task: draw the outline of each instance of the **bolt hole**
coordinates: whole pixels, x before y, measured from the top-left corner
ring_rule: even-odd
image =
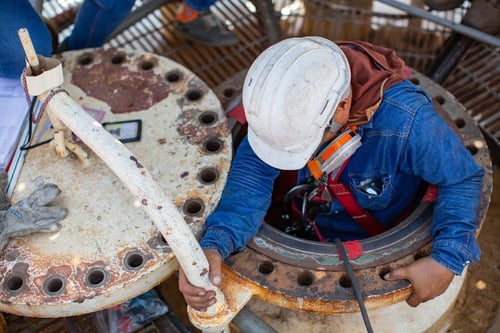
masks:
[[[349,276],[347,275],[342,275],[339,280],[339,283],[341,287],[346,288],[352,288],[352,282]]]
[[[207,185],[215,183],[218,179],[219,178],[219,174],[217,169],[213,167],[209,167],[202,169],[199,174],[199,178],[203,184]]]
[[[259,265],[258,269],[260,273],[267,275],[273,272],[274,270],[274,265],[271,261],[267,260],[266,260]]]
[[[150,70],[154,67],[154,63],[152,61],[148,60],[143,60],[139,65],[139,67],[140,69],[145,71]]]
[[[117,65],[121,64],[125,61],[126,57],[127,56],[123,53],[118,53],[114,55],[113,55],[111,59],[111,63],[115,65]]]
[[[20,289],[23,286],[24,282],[22,278],[18,276],[10,276],[6,282],[6,288],[10,291],[16,291]]]
[[[99,267],[95,267],[90,269],[87,275],[87,279],[86,279],[89,285],[93,287],[97,287],[103,285],[104,283],[107,279],[107,274],[105,270],[103,268]]]
[[[207,111],[208,112],[203,112],[199,117],[199,122],[203,125],[209,126],[215,124],[218,120],[218,116],[215,112]]]
[[[416,85],[420,85],[420,83],[418,79],[413,77],[409,79],[409,81]]]
[[[65,286],[65,279],[61,276],[56,275],[50,277],[44,282],[43,289],[46,294],[54,296],[60,294],[64,290]]]
[[[235,93],[235,90],[231,88],[228,88],[223,91],[223,96],[227,98],[228,98],[232,97]]]
[[[91,53],[84,53],[77,59],[78,64],[83,66],[91,64],[94,60],[94,55]]]
[[[193,102],[198,100],[202,98],[203,94],[201,90],[197,89],[192,89],[187,92],[185,96],[186,96],[187,100]]]
[[[462,118],[458,118],[454,120],[454,121],[456,125],[459,129],[464,128],[466,125],[466,123],[464,119]]]
[[[384,276],[391,271],[391,268],[389,267],[384,267],[380,270],[379,275],[379,277],[383,280],[384,280]]]
[[[478,153],[478,148],[474,145],[467,145],[466,147],[472,155],[474,155]]]
[[[195,216],[199,215],[203,212],[204,206],[203,202],[201,199],[197,198],[187,200],[184,204],[182,209],[184,213],[189,216]]]
[[[165,78],[167,82],[171,83],[175,83],[180,81],[183,77],[182,73],[176,70],[174,71],[173,71],[166,73]]]
[[[135,251],[127,254],[125,258],[125,267],[132,270],[137,270],[141,268],[144,265],[145,259],[143,254],[137,251]]]
[[[314,281],[314,277],[312,273],[308,271],[302,271],[298,276],[297,281],[299,285],[304,286],[308,286],[312,285],[313,281]]]
[[[430,254],[426,251],[424,250],[421,250],[414,254],[414,256],[413,256],[415,261],[416,261],[423,258],[428,256]]]
[[[211,153],[216,153],[220,151],[222,149],[223,145],[222,141],[217,138],[214,137],[206,139],[203,143],[203,148],[206,152]]]
[[[445,104],[446,101],[444,97],[440,95],[436,96],[434,96],[434,99],[441,105]]]

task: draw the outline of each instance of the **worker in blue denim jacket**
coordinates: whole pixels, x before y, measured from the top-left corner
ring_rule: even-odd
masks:
[[[226,185],[217,208],[207,219],[206,230],[200,241],[210,263],[210,279],[215,286],[221,284],[221,261],[233,252],[241,250],[258,231],[270,206],[275,180],[282,170],[299,170],[299,183],[312,178],[318,186],[315,190],[324,198],[332,197],[327,209],[320,210],[314,218],[320,237],[325,241],[361,239],[382,232],[396,224],[415,198],[422,184],[431,184],[438,190],[431,229],[432,253],[406,266],[392,270],[384,278],[388,280],[406,279],[412,283],[413,291],[407,302],[412,307],[444,293],[455,275],[460,275],[467,264],[479,260],[480,250],[475,237],[484,170],[477,164],[458,136],[434,108],[431,99],[423,89],[404,79],[404,64],[394,51],[362,42],[333,42],[319,37],[287,38],[265,50],[250,67],[243,85],[243,105],[248,125],[248,133],[239,146],[233,161]],[[189,305],[195,309],[203,311],[216,302],[214,292],[190,285],[181,269],[179,277],[179,287]],[[370,217],[362,221],[354,214],[360,210]]]

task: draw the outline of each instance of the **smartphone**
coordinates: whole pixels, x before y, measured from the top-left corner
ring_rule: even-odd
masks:
[[[116,138],[124,143],[131,142],[140,141],[141,135],[142,122],[139,118],[134,120],[121,121],[113,122],[105,122],[101,125]]]

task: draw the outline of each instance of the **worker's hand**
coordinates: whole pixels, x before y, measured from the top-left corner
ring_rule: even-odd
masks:
[[[211,290],[206,290],[202,288],[191,285],[180,267],[179,274],[179,289],[183,295],[186,303],[194,309],[200,311],[206,311],[209,306],[215,304],[216,302],[215,292]],[[209,263],[209,279],[213,285],[218,286],[221,284],[221,270],[222,258],[218,251],[211,249],[205,249],[204,252]]]
[[[67,209],[63,207],[53,206],[46,206],[62,192],[56,184],[46,184],[36,190],[26,198],[16,203],[6,210],[0,211],[0,252],[4,248],[11,237],[21,236],[39,232],[54,232],[59,230],[61,226],[58,222],[67,216]]]
[[[394,270],[384,276],[384,279],[389,281],[394,280],[399,280],[404,279],[409,280],[413,287],[413,292],[407,300],[408,305],[415,307],[421,303],[432,299],[444,293],[453,279],[455,274],[451,271],[431,258],[432,257],[424,257],[411,264]]]

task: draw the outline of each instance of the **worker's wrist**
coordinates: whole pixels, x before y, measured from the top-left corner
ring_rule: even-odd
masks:
[[[478,261],[480,257],[480,249],[475,238],[472,235],[463,241],[448,239],[440,240],[433,242],[433,246],[431,258],[448,269],[452,271],[457,275],[461,275],[465,267],[469,264]]]

